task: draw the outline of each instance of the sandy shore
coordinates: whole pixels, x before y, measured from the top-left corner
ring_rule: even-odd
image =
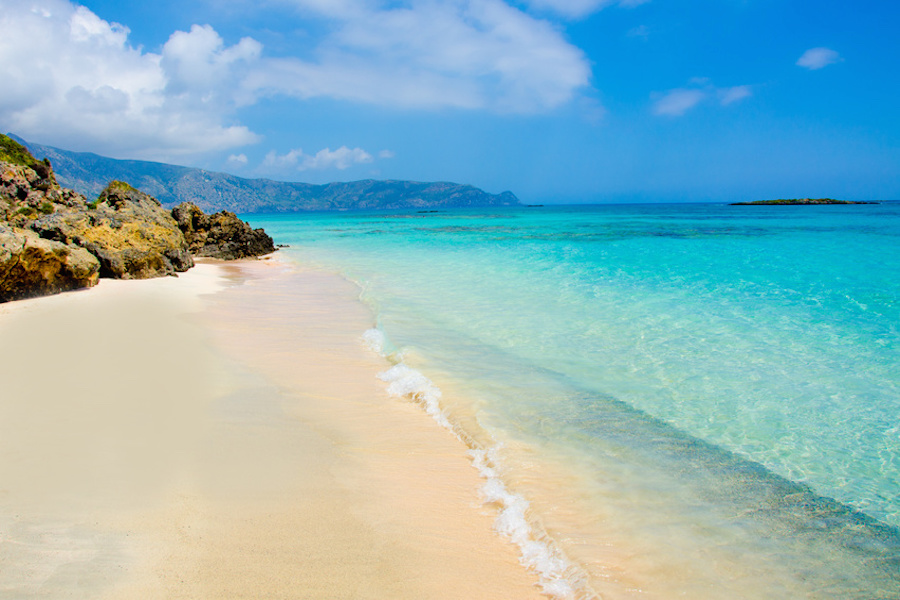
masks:
[[[536,578],[519,566],[514,548],[492,533],[493,512],[481,506],[477,491],[480,481],[461,443],[412,404],[388,396],[376,374],[389,366],[363,345],[361,335],[373,322],[351,284],[329,273],[297,273],[277,262],[253,261],[226,266],[203,264],[178,278],[135,282],[105,281],[92,290],[0,306],[0,594],[0,598],[517,598],[538,598]]]

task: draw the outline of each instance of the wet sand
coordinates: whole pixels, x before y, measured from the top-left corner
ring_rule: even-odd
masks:
[[[537,578],[518,564],[516,549],[492,532],[493,510],[482,506],[477,491],[481,481],[465,453],[466,447],[413,404],[388,396],[376,375],[390,365],[363,345],[361,334],[374,324],[351,283],[327,273],[297,272],[273,260],[222,265],[204,264],[178,278],[135,282],[104,281],[94,290],[0,306],[0,598],[539,598]]]

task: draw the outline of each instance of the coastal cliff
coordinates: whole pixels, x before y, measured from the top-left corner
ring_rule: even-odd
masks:
[[[89,203],[82,194],[60,186],[48,159],[38,161],[24,147],[8,137],[0,135],[0,302],[56,293],[95,285],[100,277],[123,279],[143,279],[177,274],[194,266],[193,255],[231,259],[266,254],[275,250],[273,240],[260,229],[254,230],[230,212],[207,216],[195,206],[180,206],[175,211],[164,208],[158,200],[122,181],[111,181],[95,201]]]

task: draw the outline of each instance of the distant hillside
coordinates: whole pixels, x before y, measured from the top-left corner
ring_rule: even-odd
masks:
[[[28,142],[10,134],[15,139],[27,147],[39,159],[48,158],[61,185],[72,188],[90,198],[95,198],[111,180],[122,180],[155,197],[166,206],[173,206],[183,201],[191,201],[207,212],[227,210],[239,213],[270,212],[292,212],[326,210],[432,208],[518,205],[519,201],[512,193],[490,194],[473,186],[442,182],[430,183],[368,180],[320,185],[242,178],[222,173],[147,161],[119,160],[88,153],[74,152]]]

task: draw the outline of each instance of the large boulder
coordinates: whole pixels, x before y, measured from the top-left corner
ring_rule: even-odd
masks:
[[[0,297],[0,302],[94,285],[99,277],[139,279],[170,275],[185,271],[194,265],[191,250],[198,255],[229,259],[263,255],[275,251],[272,239],[261,229],[254,229],[227,211],[208,216],[193,204],[185,203],[170,212],[154,198],[120,181],[112,181],[95,202],[87,202],[82,194],[60,187],[48,160],[38,161],[18,142],[0,133]]]
[[[59,242],[43,239],[35,232],[0,224],[0,302],[56,293],[95,285],[98,281],[100,265],[96,257],[83,248],[70,246]]]
[[[229,260],[265,255],[275,251],[273,239],[261,229],[254,229],[231,212],[223,211],[208,215],[193,203],[185,202],[172,209],[172,215],[176,220],[188,243],[190,250],[194,255]]]
[[[171,214],[155,199],[123,182],[113,181],[101,194],[96,202],[68,210],[62,209],[35,219],[29,226],[45,238],[67,244],[82,246],[98,258],[100,263],[100,276],[123,279],[142,279],[174,274],[185,271],[193,266],[193,261],[183,234]]]

